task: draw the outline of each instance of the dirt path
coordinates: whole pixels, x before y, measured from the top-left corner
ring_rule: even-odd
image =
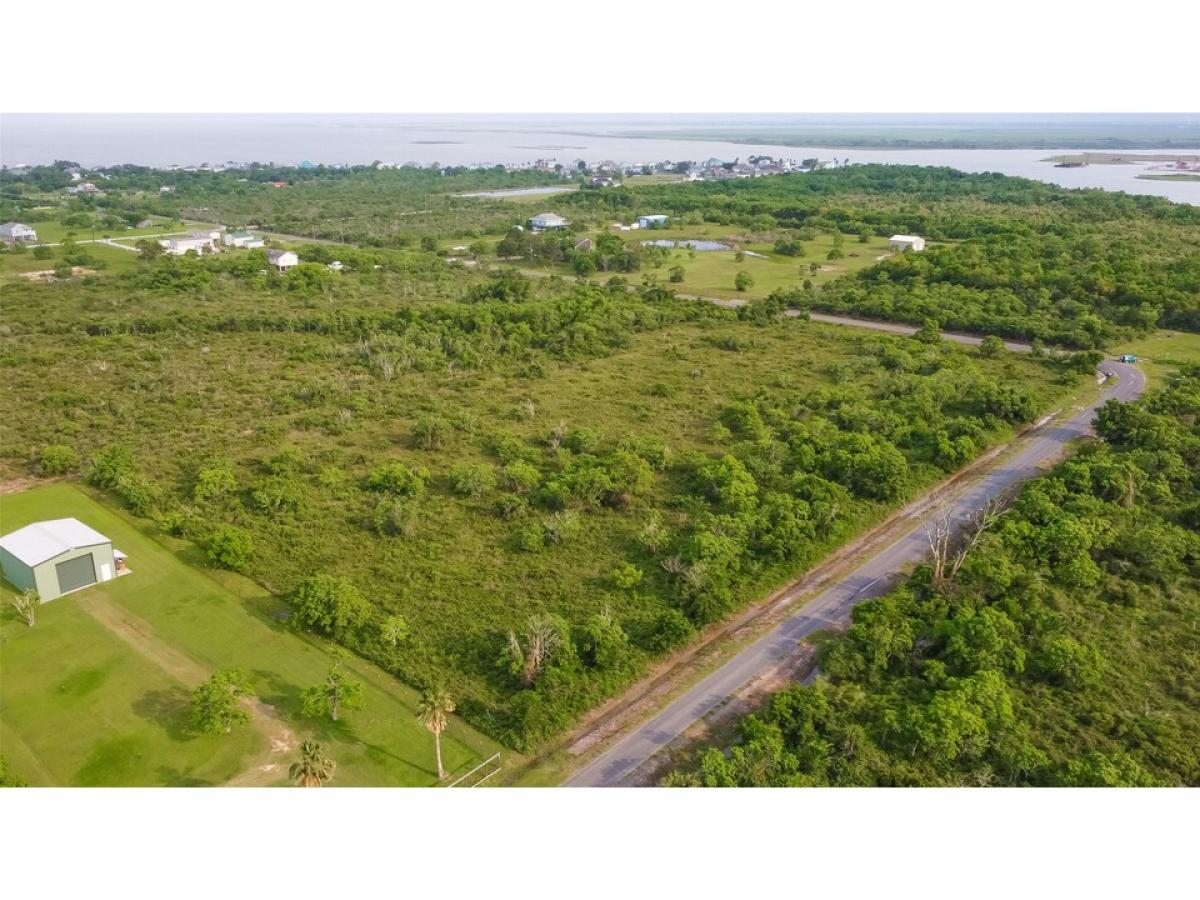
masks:
[[[96,592],[86,591],[75,596],[76,604],[136,652],[189,689],[194,688],[210,676],[210,670],[186,654],[162,640],[148,623]],[[250,715],[252,725],[262,733],[266,740],[266,749],[254,759],[252,765],[226,782],[226,786],[262,786],[277,780],[283,773],[285,759],[292,753],[298,742],[295,735],[272,706],[255,697],[243,699],[242,703]]]

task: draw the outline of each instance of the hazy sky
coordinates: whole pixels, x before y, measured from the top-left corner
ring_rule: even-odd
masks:
[[[9,3],[4,15],[6,72],[23,74],[8,80],[0,105],[5,111],[342,111],[441,112],[754,111],[1194,111],[1196,107],[1199,3],[1167,0],[1110,15],[1103,2],[931,0],[721,3],[612,0],[600,3],[455,1],[440,3],[295,0],[275,5],[169,4],[154,0],[119,0],[105,5],[59,0],[51,9],[34,3]]]

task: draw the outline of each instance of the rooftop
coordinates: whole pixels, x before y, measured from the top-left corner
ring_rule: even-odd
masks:
[[[108,538],[73,517],[33,523],[0,538],[0,546],[27,566],[35,566],[67,551],[109,542]]]

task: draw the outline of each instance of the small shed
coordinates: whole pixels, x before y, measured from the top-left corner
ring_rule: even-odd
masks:
[[[891,249],[902,252],[908,250],[917,251],[921,251],[925,249],[925,240],[922,236],[906,235],[893,235],[888,242]]]
[[[0,567],[6,580],[20,590],[33,589],[37,591],[41,601],[45,602],[96,583],[110,580],[117,576],[118,564],[110,539],[73,517],[32,523],[0,538]]]

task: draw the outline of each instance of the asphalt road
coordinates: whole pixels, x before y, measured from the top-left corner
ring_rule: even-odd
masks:
[[[640,766],[754,678],[774,670],[793,655],[799,642],[819,629],[847,621],[853,605],[880,593],[887,578],[928,556],[928,544],[922,527],[918,524],[892,544],[873,555],[844,578],[828,588],[795,613],[625,736],[566,781],[567,786],[621,786]],[[1133,366],[1105,360],[1100,370],[1117,375],[1093,405],[1076,411],[1069,419],[1044,426],[1024,437],[1017,451],[1008,455],[983,476],[948,501],[955,521],[966,522],[991,498],[1003,494],[1019,483],[1036,476],[1044,465],[1060,457],[1068,443],[1088,433],[1097,407],[1109,399],[1135,400],[1145,389],[1145,376]],[[854,319],[846,324],[866,325]]]

